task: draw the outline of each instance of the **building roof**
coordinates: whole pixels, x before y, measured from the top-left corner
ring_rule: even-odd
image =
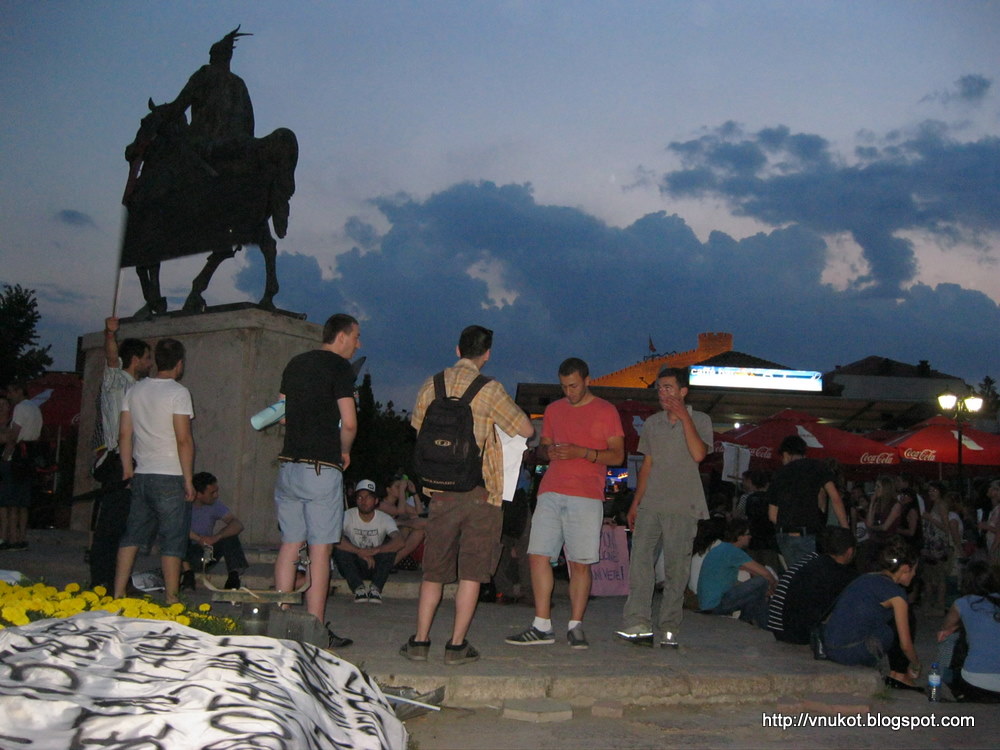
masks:
[[[839,375],[904,377],[944,379],[962,379],[955,376],[946,374],[931,368],[927,360],[922,360],[916,365],[900,362],[889,358],[873,355],[843,366],[838,366],[832,371],[826,373],[824,377]]]
[[[709,358],[696,364],[705,366],[728,367],[763,368],[770,369],[785,370],[794,369],[755,356],[735,351],[729,351]]]

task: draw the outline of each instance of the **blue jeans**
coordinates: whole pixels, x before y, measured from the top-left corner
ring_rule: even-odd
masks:
[[[816,536],[812,534],[793,535],[782,533],[776,533],[776,540],[777,544],[784,561],[786,568],[792,567],[796,562],[810,553],[816,552]]]
[[[768,613],[767,596],[768,580],[760,576],[752,576],[749,580],[736,584],[725,592],[719,604],[712,610],[713,614],[728,615],[740,610],[740,620],[753,624],[766,630]]]
[[[128,522],[119,543],[119,547],[137,547],[149,542],[155,531],[159,543],[161,556],[184,558],[186,553],[190,527],[191,505],[185,499],[184,477],[179,475],[135,474],[131,481],[131,500]]]
[[[339,570],[353,591],[363,584],[363,579],[370,579],[373,585],[381,591],[388,580],[395,557],[395,552],[380,553],[375,555],[375,568],[370,568],[358,555],[333,547],[333,557]]]

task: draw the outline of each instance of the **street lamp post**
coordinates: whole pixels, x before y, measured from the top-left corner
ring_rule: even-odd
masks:
[[[968,420],[970,414],[978,413],[983,405],[983,399],[973,393],[963,398],[949,392],[945,392],[938,396],[938,402],[942,410],[946,412],[951,412],[956,423],[957,429],[956,433],[958,442],[957,449],[957,463],[959,490],[963,499],[965,498],[965,492],[963,472],[963,423]]]

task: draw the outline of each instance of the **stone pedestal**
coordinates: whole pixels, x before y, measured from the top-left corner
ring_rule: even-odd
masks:
[[[273,491],[277,470],[277,457],[283,441],[284,427],[276,424],[259,432],[250,427],[250,416],[277,400],[281,374],[290,357],[320,345],[323,326],[285,315],[248,307],[192,315],[172,314],[147,322],[122,322],[118,335],[119,342],[128,337],[140,338],[154,346],[158,338],[171,337],[180,340],[186,348],[185,372],[181,381],[192,393],[195,415],[192,425],[196,451],[195,471],[209,471],[220,479],[220,499],[242,520],[246,528],[241,537],[246,544],[278,543],[279,537],[273,505]],[[93,455],[91,443],[97,411],[96,403],[104,368],[103,331],[82,336],[81,345],[84,358],[84,386],[75,477],[76,496],[98,486],[88,474]],[[92,503],[78,503],[73,507],[72,529],[89,529]]]

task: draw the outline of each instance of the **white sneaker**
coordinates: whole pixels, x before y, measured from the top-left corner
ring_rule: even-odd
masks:
[[[382,605],[382,599],[381,590],[377,587],[373,585],[370,585],[368,591],[368,603],[374,605]]]
[[[679,646],[676,636],[673,632],[665,631],[660,641],[660,647],[669,648],[678,648]]]
[[[354,596],[354,602],[357,604],[366,604],[369,600],[369,592],[367,586],[362,585],[355,589]]]

